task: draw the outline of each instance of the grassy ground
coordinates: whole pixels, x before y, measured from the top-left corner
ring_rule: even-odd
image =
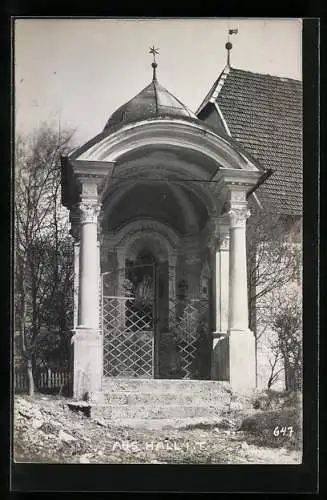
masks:
[[[37,396],[32,399],[26,396],[15,396],[14,445],[15,461],[53,463],[207,463],[218,464],[271,463],[281,464],[292,463],[301,463],[300,407],[281,405],[277,408],[254,409],[245,413],[239,410],[233,410],[224,414],[214,423],[199,422],[182,427],[164,427],[153,430],[146,427],[133,428],[119,425],[111,426],[102,421],[71,412],[67,407],[65,398],[53,396]],[[294,431],[290,437],[274,430],[278,425],[280,429],[292,426]]]

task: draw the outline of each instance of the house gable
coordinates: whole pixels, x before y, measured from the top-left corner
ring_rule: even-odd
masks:
[[[213,126],[224,127],[224,121],[233,139],[243,146],[245,150],[267,170],[272,169],[273,173],[256,191],[256,195],[263,206],[277,213],[298,216],[302,214],[302,85],[300,81],[236,69],[230,67],[228,71],[223,71],[197,112],[199,118]],[[219,108],[223,119],[217,120],[218,113]]]

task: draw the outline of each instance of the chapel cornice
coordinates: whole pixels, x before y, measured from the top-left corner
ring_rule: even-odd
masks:
[[[190,122],[179,119],[152,119],[140,121],[136,123],[126,125],[112,134],[101,134],[78,150],[73,153],[73,159],[92,161],[103,161],[112,162],[127,152],[145,145],[168,145],[198,151],[215,161],[220,168],[234,168],[250,170],[257,170],[256,166],[233,146],[224,138],[207,128],[204,124]]]

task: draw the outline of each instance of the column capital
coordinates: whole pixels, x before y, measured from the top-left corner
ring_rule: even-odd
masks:
[[[250,216],[250,212],[248,209],[248,205],[246,197],[246,189],[244,185],[228,185],[228,195],[225,207],[226,207],[226,211],[224,215],[228,216],[230,228],[241,227],[245,227],[247,218]]]
[[[240,227],[244,227],[246,226],[246,222],[249,216],[250,216],[250,212],[247,207],[246,205],[244,206],[238,206],[236,207],[232,206],[228,212],[229,217],[230,221],[230,226],[231,228]]]
[[[228,233],[224,233],[220,234],[218,242],[219,249],[220,251],[229,250],[229,244],[230,240],[229,231]]]
[[[217,251],[217,249],[222,250],[229,250],[229,234],[230,222],[229,217],[226,212],[224,215],[218,216],[212,218],[211,223],[209,227],[209,231],[210,231],[208,239],[208,245],[211,250]]]
[[[218,244],[219,250],[229,250],[229,234],[230,222],[229,217],[227,214],[223,214],[217,219],[218,227]]]
[[[98,221],[98,215],[100,214],[101,206],[97,199],[89,199],[85,198],[87,199],[82,199],[82,201],[78,204],[78,208],[80,217],[80,223],[82,224],[87,223],[91,223],[96,224]]]

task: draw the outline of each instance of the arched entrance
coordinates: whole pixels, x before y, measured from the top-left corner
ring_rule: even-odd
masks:
[[[173,294],[174,290],[169,279],[169,252],[163,242],[153,233],[141,233],[127,233],[125,237],[126,245],[123,249],[118,260],[119,264],[116,269],[102,274],[102,324],[104,343],[104,375],[112,377],[161,377],[161,363],[160,333],[169,330],[169,295]]]
[[[116,271],[106,272],[102,274],[102,298],[104,357],[104,376],[112,377],[163,378],[209,378],[210,360],[212,337],[210,289],[208,278],[208,269],[204,266],[188,262],[188,269],[183,273],[184,279],[176,272],[177,258],[173,267],[167,252],[159,245],[155,237],[140,236],[136,238],[130,235],[131,240],[127,247],[123,267],[117,267]],[[183,267],[179,260],[179,268]]]
[[[157,321],[156,288],[156,269],[155,262],[143,263],[127,262],[124,268],[102,274],[102,302],[101,306],[103,345],[103,375],[109,377],[126,377],[151,378],[156,375],[155,358],[155,333]],[[111,287],[115,283],[112,294],[108,294],[107,290]]]
[[[254,350],[253,335],[248,329],[248,313],[245,245],[247,209],[246,195],[257,183],[260,173],[250,160],[227,140],[197,121],[164,117],[151,119],[123,125],[111,133],[104,132],[69,156],[64,181],[64,194],[79,247],[78,278],[78,309],[74,350],[74,374],[80,373],[91,374],[91,381],[81,384],[75,375],[74,394],[80,394],[82,385],[97,388],[101,385],[100,365],[105,376],[130,376],[153,377],[155,362],[155,314],[147,320],[137,329],[131,315],[126,314],[127,305],[136,300],[134,292],[126,288],[128,260],[149,259],[149,249],[156,260],[155,268],[161,265],[168,289],[168,308],[162,304],[159,308],[160,338],[167,337],[176,341],[176,350],[185,364],[179,375],[184,378],[202,378],[194,367],[195,354],[199,349],[199,338],[194,337],[203,333],[215,335],[211,342],[211,349],[221,368],[219,377],[241,387],[253,387]],[[205,257],[210,251],[209,275],[214,276],[215,322],[203,321],[201,310],[206,298],[200,295],[213,289],[202,272]],[[98,305],[97,289],[99,270],[103,275],[102,300],[102,335],[98,334]],[[133,275],[137,282],[139,290],[149,287],[149,281],[135,271]],[[132,259],[127,250],[134,240],[135,255]],[[96,252],[100,249],[101,267],[97,268]],[[225,225],[231,242],[224,245]],[[93,349],[93,356],[85,356],[88,348]],[[147,245],[156,239],[161,245]],[[156,251],[160,246],[165,258]],[[222,345],[227,346],[222,357]],[[163,349],[156,344],[161,356]],[[97,234],[101,241],[97,245]],[[171,379],[175,376],[170,370]],[[162,376],[161,366],[158,372]]]

